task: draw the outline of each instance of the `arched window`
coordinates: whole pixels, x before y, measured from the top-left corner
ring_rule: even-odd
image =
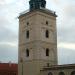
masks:
[[[26,57],[29,57],[29,49],[26,49]]]
[[[48,75],[53,75],[52,72],[49,72]]]
[[[46,21],[46,25],[48,25],[48,21]]]
[[[29,25],[29,22],[27,22],[27,25]]]
[[[65,75],[64,72],[59,72],[59,75]]]
[[[75,75],[75,71],[73,71],[72,70],[71,75]]]
[[[47,47],[46,52],[46,56],[49,56],[49,49]]]
[[[26,38],[29,38],[29,30],[27,30],[26,33]]]
[[[49,31],[47,29],[45,34],[46,38],[49,38]]]

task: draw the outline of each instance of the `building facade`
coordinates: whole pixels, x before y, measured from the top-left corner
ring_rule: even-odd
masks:
[[[75,75],[75,64],[68,64],[64,65],[55,65],[47,67],[45,67],[40,71],[40,75]]]
[[[56,70],[53,70],[52,65],[55,68],[53,65],[57,65],[58,66],[57,68],[59,67],[57,59],[57,35],[56,24],[56,20],[57,14],[56,16],[55,12],[52,11],[45,8],[46,6],[46,1],[44,0],[30,0],[29,3],[30,7],[29,11],[21,13],[19,17],[19,59],[18,74],[21,75],[36,75],[45,74],[49,75],[47,73],[50,69],[51,67],[52,71],[54,71]]]

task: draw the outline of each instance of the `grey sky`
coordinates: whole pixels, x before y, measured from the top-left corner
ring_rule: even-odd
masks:
[[[30,0],[0,0],[0,61],[5,62],[10,62],[8,61],[17,62],[18,58],[18,27],[19,25],[17,17],[20,15],[18,14],[28,9],[29,7],[28,1]],[[75,30],[75,0],[47,0],[47,7],[48,9],[56,11],[57,16],[58,14],[57,21],[57,26],[58,42],[58,56],[59,64],[68,64],[75,63],[75,32],[74,34]]]

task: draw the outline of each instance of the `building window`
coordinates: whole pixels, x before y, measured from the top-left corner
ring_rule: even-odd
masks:
[[[46,52],[46,56],[49,56],[49,49],[47,47]]]
[[[52,72],[49,72],[48,75],[53,75]]]
[[[46,25],[48,25],[48,21],[46,21]]]
[[[70,75],[75,75],[75,71],[74,71],[70,73],[72,74]]]
[[[29,30],[27,30],[26,33],[26,38],[29,38]]]
[[[64,72],[60,72],[59,75],[65,75]]]
[[[29,22],[27,22],[27,25],[29,25]]]
[[[26,49],[26,57],[29,57],[29,49]]]
[[[46,38],[49,38],[49,31],[47,29],[45,34]]]

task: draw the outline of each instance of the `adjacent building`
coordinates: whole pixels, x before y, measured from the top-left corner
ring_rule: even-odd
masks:
[[[0,75],[18,75],[18,64],[10,63],[0,63]]]

